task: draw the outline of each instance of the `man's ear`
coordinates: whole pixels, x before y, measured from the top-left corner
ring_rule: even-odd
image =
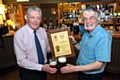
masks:
[[[27,16],[25,15],[24,17],[27,22]]]
[[[97,20],[97,23],[100,24],[100,20]]]

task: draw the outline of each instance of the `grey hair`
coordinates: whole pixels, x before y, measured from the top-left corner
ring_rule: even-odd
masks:
[[[83,11],[82,19],[83,21],[84,15],[85,13],[89,13],[89,11],[90,11],[94,12],[97,17],[97,21],[98,19],[100,22],[101,17],[99,12],[97,11],[98,10],[92,7],[89,7],[87,8]]]
[[[33,11],[38,11],[40,14],[41,19],[42,17],[42,11],[39,7],[35,6],[29,6],[26,13],[26,17],[30,12],[30,11],[35,10]]]

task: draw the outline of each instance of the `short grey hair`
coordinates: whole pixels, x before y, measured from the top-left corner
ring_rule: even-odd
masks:
[[[35,10],[33,11],[38,11],[40,13],[41,19],[42,17],[42,11],[39,7],[35,6],[29,6],[26,13],[26,17],[30,12],[30,11]]]
[[[98,19],[100,22],[101,17],[99,12],[97,11],[98,10],[93,7],[89,7],[87,8],[83,11],[82,20],[84,17],[85,12],[86,13],[90,13],[88,12],[90,11],[94,12],[97,17],[97,21]]]

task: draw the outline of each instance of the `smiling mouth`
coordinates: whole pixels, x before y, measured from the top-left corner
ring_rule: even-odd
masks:
[[[93,26],[92,24],[86,24],[86,27]]]

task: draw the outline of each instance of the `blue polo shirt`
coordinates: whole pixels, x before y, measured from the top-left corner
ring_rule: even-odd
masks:
[[[76,63],[78,64],[76,65],[84,65],[92,63],[96,61],[100,61],[105,63],[104,64],[100,70],[88,71],[83,72],[86,74],[95,74],[103,72],[106,65],[106,62],[110,62],[111,58],[111,48],[112,38],[111,34],[102,27],[99,25],[94,29],[94,30],[93,32],[89,34],[86,30],[86,33],[85,31],[82,37],[82,39],[79,44],[80,44],[80,50],[78,58]]]

